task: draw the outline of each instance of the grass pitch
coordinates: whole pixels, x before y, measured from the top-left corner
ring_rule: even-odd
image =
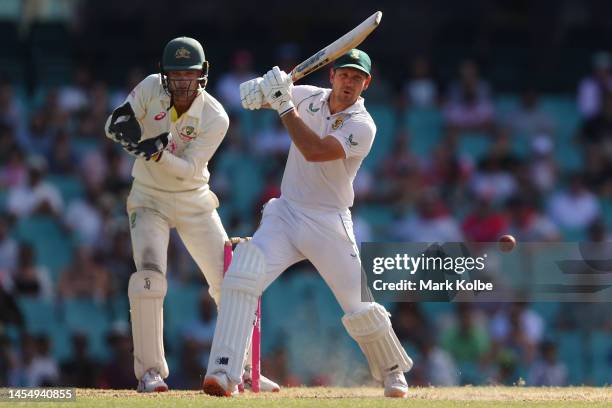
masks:
[[[215,398],[196,391],[174,391],[158,394],[140,394],[130,390],[110,390],[76,389],[76,401],[59,403],[7,402],[0,402],[0,407],[15,407],[24,406],[40,408],[47,407],[64,407],[68,408],[97,407],[147,408],[158,407],[196,408],[207,407],[333,407],[343,408],[374,407],[464,408],[539,407],[583,407],[595,408],[612,407],[612,387],[593,388],[589,387],[548,388],[508,387],[464,387],[442,388],[412,388],[408,399],[398,400],[382,398],[382,388],[313,388],[285,388],[279,393],[254,394],[247,391],[238,397],[230,398]]]

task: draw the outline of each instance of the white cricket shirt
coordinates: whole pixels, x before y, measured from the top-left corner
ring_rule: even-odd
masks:
[[[229,126],[229,118],[221,104],[204,90],[195,98],[187,112],[176,118],[170,103],[170,97],[163,88],[159,74],[154,74],[145,78],[129,95],[126,100],[131,104],[142,130],[142,140],[155,137],[165,132],[170,132],[173,137],[166,151],[159,162],[149,161],[140,158],[135,161],[132,171],[132,175],[138,183],[155,189],[174,192],[208,188],[209,172],[206,166],[223,139]],[[105,127],[108,133],[109,118]]]
[[[370,151],[376,132],[376,127],[373,120],[364,107],[364,98],[360,97],[355,103],[344,111],[331,115],[328,100],[331,90],[312,86],[294,86],[292,92],[292,99],[300,116],[307,126],[322,138],[333,136],[338,140],[344,149],[347,158],[323,162],[308,162],[296,146],[292,142],[281,186],[282,196],[291,201],[309,207],[327,210],[343,210],[352,206],[354,198],[353,181],[363,160]]]

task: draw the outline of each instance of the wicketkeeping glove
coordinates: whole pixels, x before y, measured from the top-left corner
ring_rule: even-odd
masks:
[[[113,111],[108,129],[113,140],[125,146],[130,145],[135,146],[139,143],[142,133],[141,128],[135,116],[135,114],[129,102],[126,102]]]
[[[148,161],[152,159],[155,161],[159,161],[164,151],[172,139],[172,134],[165,132],[154,138],[147,139],[134,146],[132,145],[125,145],[123,148],[130,154],[136,157],[143,158]]]
[[[244,82],[240,85],[240,93],[241,101],[243,108],[247,109],[252,110],[260,109],[263,103],[264,97],[260,87],[261,82],[263,81],[263,77],[259,77],[254,79]]]
[[[295,108],[292,99],[291,92],[293,84],[290,76],[276,66],[263,76],[263,80],[260,85],[261,90],[267,103],[278,112],[281,117]]]

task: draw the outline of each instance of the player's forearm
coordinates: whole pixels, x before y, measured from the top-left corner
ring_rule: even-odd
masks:
[[[305,158],[309,161],[314,161],[325,152],[325,146],[321,138],[305,124],[296,111],[295,109],[281,117],[282,122],[286,128],[293,142]]]
[[[157,165],[163,166],[166,171],[170,174],[176,177],[185,179],[192,178],[196,172],[196,168],[195,164],[190,161],[177,156],[167,151],[165,151]]]

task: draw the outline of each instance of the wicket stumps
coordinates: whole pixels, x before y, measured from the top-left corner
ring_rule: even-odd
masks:
[[[251,362],[252,371],[251,372],[251,390],[257,394],[260,390],[260,356],[261,328],[260,324],[261,316],[261,296],[258,300],[258,304],[256,314],[256,321],[253,330],[252,339]],[[227,270],[231,262],[233,254],[233,246],[243,241],[251,239],[249,237],[245,238],[237,237],[232,237],[225,243],[224,250],[224,275]],[[240,392],[244,392],[244,385],[240,383],[239,388]]]

